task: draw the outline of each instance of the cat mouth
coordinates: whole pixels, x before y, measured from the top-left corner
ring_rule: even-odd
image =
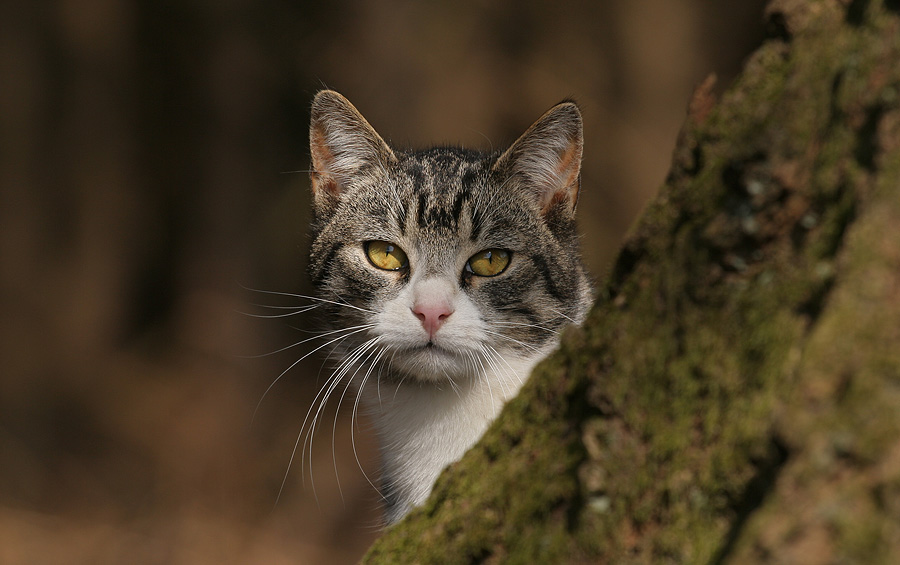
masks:
[[[410,354],[422,356],[427,358],[448,359],[456,359],[459,357],[460,351],[451,349],[438,344],[433,341],[427,341],[429,342],[411,348],[407,350]]]
[[[430,341],[421,345],[405,348],[405,354],[393,358],[392,362],[404,373],[415,378],[416,380],[426,382],[441,382],[463,376],[466,372],[465,358],[460,350],[451,349]]]
[[[431,352],[449,355],[453,355],[453,352],[440,346],[432,341],[429,341],[415,349],[419,351],[426,352]]]

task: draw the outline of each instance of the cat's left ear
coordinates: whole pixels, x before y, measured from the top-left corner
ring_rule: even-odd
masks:
[[[525,187],[531,190],[542,212],[546,214],[564,202],[569,212],[574,212],[580,187],[580,170],[583,148],[583,130],[581,113],[575,102],[567,101],[556,105],[535,122],[515,143],[498,158],[492,170],[518,177]]]

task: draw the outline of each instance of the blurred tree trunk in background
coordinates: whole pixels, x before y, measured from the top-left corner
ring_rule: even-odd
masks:
[[[441,478],[429,502],[383,536],[368,554],[368,562],[398,563],[495,562],[724,563],[900,563],[900,111],[900,4],[895,0],[775,0],[767,10],[770,34],[731,89],[716,103],[707,85],[696,92],[665,187],[632,231],[585,327],[565,335],[561,351],[538,367],[531,381],[477,446]]]

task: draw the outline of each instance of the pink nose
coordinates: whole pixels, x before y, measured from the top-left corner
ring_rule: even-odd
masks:
[[[427,303],[417,304],[412,308],[412,312],[421,322],[424,329],[429,333],[429,338],[433,338],[435,334],[441,326],[453,312],[449,305],[445,303],[437,303],[435,304]]]

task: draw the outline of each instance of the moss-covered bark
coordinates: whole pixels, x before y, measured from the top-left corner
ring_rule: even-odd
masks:
[[[767,9],[773,36],[756,52],[739,79],[717,104],[699,89],[680,139],[668,182],[633,230],[585,326],[566,334],[560,351],[538,367],[528,385],[475,448],[441,477],[429,502],[383,536],[365,558],[371,563],[574,562],[651,563],[713,562],[900,563],[900,40],[900,4],[895,0],[782,0]]]

